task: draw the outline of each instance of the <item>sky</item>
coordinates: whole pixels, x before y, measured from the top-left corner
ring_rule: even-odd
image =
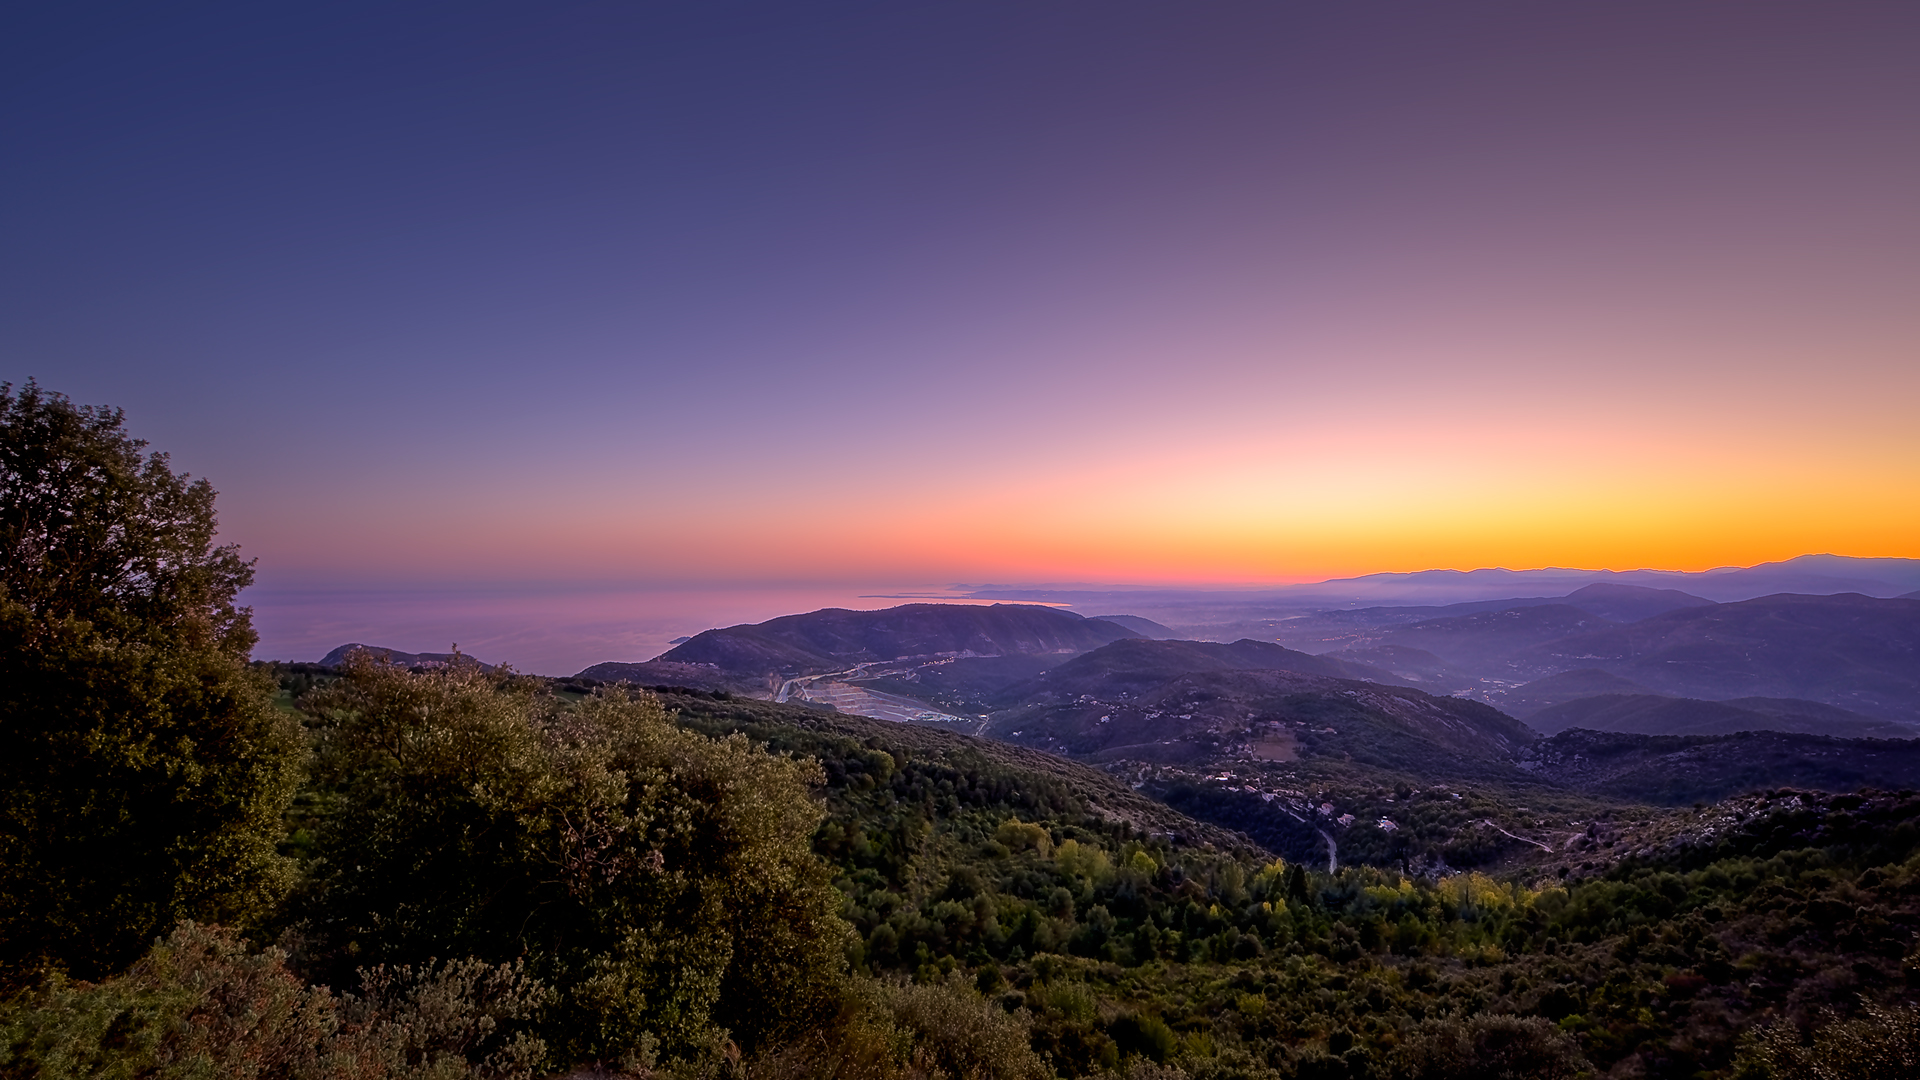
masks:
[[[1920,555],[1920,7],[1906,3],[915,3],[10,4],[0,16],[0,377],[127,409],[131,429],[219,488],[223,536],[259,560],[262,649],[308,649],[334,633],[412,630],[394,648],[442,648],[461,623],[432,613],[472,604],[543,634],[607,599],[739,590],[790,601],[965,582],[1259,583],[1444,567],[1712,568],[1803,554]]]

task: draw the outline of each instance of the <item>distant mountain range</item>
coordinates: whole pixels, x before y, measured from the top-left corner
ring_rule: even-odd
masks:
[[[1863,560],[1813,556],[1778,564],[1703,574],[1478,571],[1376,576],[1337,584],[1351,596],[1356,583],[1399,601],[1422,594],[1448,603],[1336,604],[1289,613],[1244,607],[1244,595],[1093,618],[1039,604],[912,604],[876,611],[829,609],[697,633],[652,661],[595,664],[570,680],[577,689],[613,682],[713,691],[943,726],[1120,768],[1151,769],[1168,791],[1238,762],[1380,786],[1456,778],[1670,802],[1764,785],[1920,782],[1920,573],[1914,560]],[[1864,584],[1877,592],[1739,594],[1791,582],[1806,588]],[[446,663],[452,654],[374,650],[407,667]],[[1505,598],[1471,594],[1495,586],[1517,588]],[[1092,610],[1121,611],[1106,594]],[[329,652],[327,665],[364,645]]]
[[[1144,613],[1179,628],[1181,620],[1162,617],[1161,612],[1238,609],[1293,611],[1376,605],[1438,605],[1526,596],[1562,596],[1593,584],[1618,584],[1658,590],[1675,590],[1723,603],[1788,592],[1818,595],[1853,592],[1885,599],[1920,591],[1920,559],[1868,558],[1816,554],[1748,567],[1727,567],[1704,571],[1544,569],[1512,570],[1497,568],[1386,573],[1288,586],[1247,589],[1117,588],[1087,585],[1037,586],[987,585],[961,587],[967,595],[978,598],[1066,603],[1082,610],[1127,610]]]
[[[1851,592],[1888,599],[1920,588],[1920,560],[1899,558],[1859,558],[1821,554],[1747,567],[1728,567],[1696,572],[1647,570],[1607,571],[1556,569],[1524,570],[1482,569],[1470,571],[1437,570],[1398,574],[1378,574],[1293,587],[1299,591],[1364,600],[1370,597],[1423,595],[1431,602],[1496,598],[1500,595],[1570,591],[1601,583],[1680,591],[1724,603],[1779,593],[1828,594]]]
[[[1331,611],[1274,622],[1270,635],[1283,643],[1342,660],[1383,668],[1425,689],[1478,697],[1525,719],[1547,706],[1599,694],[1653,695],[1719,701],[1734,698],[1786,698],[1821,703],[1869,718],[1920,727],[1920,602],[1849,594],[1818,596],[1780,594],[1721,605],[1681,593],[1612,584],[1580,590],[1561,598],[1522,598],[1432,608],[1386,607]]]

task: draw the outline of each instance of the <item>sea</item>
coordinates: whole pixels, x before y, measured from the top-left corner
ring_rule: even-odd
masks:
[[[671,649],[675,641],[711,629],[833,607],[867,611],[915,602],[992,603],[967,597],[954,586],[881,584],[865,585],[647,585],[477,586],[261,585],[242,593],[241,603],[251,606],[258,638],[254,659],[315,662],[339,645],[354,643],[406,652],[459,651],[485,663],[510,665],[523,673],[565,677],[602,662],[648,661]]]

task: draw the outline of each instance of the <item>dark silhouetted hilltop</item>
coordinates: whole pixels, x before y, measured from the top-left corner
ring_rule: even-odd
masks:
[[[661,662],[710,665],[733,675],[830,672],[857,664],[917,658],[1079,654],[1137,633],[1129,628],[1054,608],[1031,605],[999,604],[992,605],[912,604],[875,611],[828,609],[704,632],[657,658]]]
[[[1714,602],[1679,590],[1654,588],[1616,583],[1602,582],[1586,586],[1567,595],[1561,602],[1614,622],[1630,623],[1678,609],[1711,606]]]
[[[318,663],[330,667],[344,663],[349,654],[356,650],[363,650],[385,662],[409,668],[450,664],[457,656],[478,664],[484,669],[491,669],[492,665],[482,663],[465,654],[427,652],[415,653],[358,643],[350,643],[339,646],[327,653]]]

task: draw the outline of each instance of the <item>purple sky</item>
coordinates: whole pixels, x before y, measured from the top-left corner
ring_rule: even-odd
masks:
[[[261,559],[263,595],[353,590],[809,589],[846,592],[966,580],[1277,581],[1441,565],[1714,566],[1802,554],[1920,555],[1920,447],[1920,8],[1910,4],[1171,4],[1103,3],[829,4],[18,4],[0,15],[0,376],[127,408],[134,430],[219,487],[226,534]]]

